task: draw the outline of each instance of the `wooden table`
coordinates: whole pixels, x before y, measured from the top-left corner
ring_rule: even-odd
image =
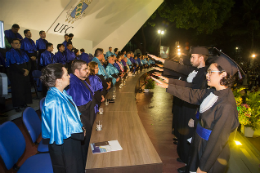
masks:
[[[101,106],[105,109],[103,115],[98,114],[96,120],[102,120],[102,131],[96,131],[94,123],[90,143],[112,140],[118,140],[123,150],[99,154],[92,154],[91,147],[89,147],[86,169],[88,173],[116,173],[120,172],[127,173],[148,173],[152,172],[153,173],[162,172],[162,162],[159,156],[149,138],[143,126],[138,114],[135,98],[135,89],[136,85],[139,81],[139,79],[147,70],[140,73],[134,77],[129,77],[126,81],[126,85],[119,89],[117,86],[116,93],[116,98],[115,103],[111,103],[106,107],[103,102]],[[107,95],[108,98],[112,98],[112,89]]]

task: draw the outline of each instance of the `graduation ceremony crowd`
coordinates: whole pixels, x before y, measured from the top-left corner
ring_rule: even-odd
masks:
[[[7,49],[5,55],[1,54],[2,61],[11,83],[13,108],[18,112],[32,102],[31,83],[36,73],[42,82],[42,91],[45,97],[42,107],[42,137],[49,140],[49,150],[54,172],[83,173],[85,168],[89,143],[93,124],[101,103],[105,101],[105,96],[120,80],[129,76],[134,76],[137,71],[154,66],[156,60],[159,67],[153,67],[158,71],[153,73],[153,78],[159,87],[166,88],[166,92],[174,96],[172,111],[173,115],[172,127],[174,136],[174,143],[177,144],[178,161],[186,164],[184,168],[179,168],[177,172],[221,173],[226,171],[229,159],[229,148],[228,139],[230,135],[239,125],[237,107],[231,88],[238,72],[240,76],[243,71],[231,58],[216,48],[210,49],[203,47],[191,47],[190,56],[179,58],[178,62],[170,59],[165,59],[151,55],[136,55],[131,51],[120,51],[116,47],[112,53],[112,47],[105,53],[102,48],[97,48],[92,56],[81,49],[73,47],[73,34],[66,34],[60,44],[54,45],[46,40],[46,31],[39,31],[39,40],[32,40],[30,30],[24,30],[25,39],[18,33],[20,26],[15,23],[11,29],[5,31]],[[57,46],[58,52],[52,54],[53,46]]]
[[[81,173],[85,172],[85,168],[89,143],[91,136],[92,127],[101,104],[105,99],[106,94],[122,79],[135,75],[137,71],[154,66],[155,61],[150,58],[146,55],[136,55],[131,51],[120,51],[116,47],[112,53],[112,47],[105,53],[102,48],[97,48],[94,53],[94,56],[85,52],[83,48],[79,50],[72,45],[73,34],[65,34],[64,39],[57,46],[58,53],[52,54],[54,45],[46,40],[46,35],[45,31],[39,31],[40,38],[35,41],[31,39],[32,35],[29,29],[24,30],[24,39],[18,32],[20,28],[18,24],[14,24],[11,29],[5,31],[6,50],[1,50],[1,62],[4,68],[0,70],[6,73],[10,81],[13,107],[17,112],[21,112],[28,104],[32,103],[32,97],[31,88],[33,81],[36,77],[40,79],[37,83],[39,88],[42,87],[42,93],[45,98],[42,107],[41,117],[42,119],[42,137],[49,140],[49,151],[51,158],[53,170],[55,172]]]

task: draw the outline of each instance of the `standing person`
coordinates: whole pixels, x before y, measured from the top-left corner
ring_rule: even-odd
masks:
[[[70,76],[67,71],[65,67],[61,64],[50,64],[43,69],[42,74],[40,78],[45,85],[49,88],[47,95],[44,102],[42,106],[42,137],[46,139],[50,139],[49,146],[49,150],[53,168],[53,173],[85,173],[84,160],[83,162],[82,154],[81,143],[84,139],[85,134],[85,130],[81,122],[80,117],[80,113],[78,109],[71,96],[70,97],[64,89],[70,84]]]
[[[67,48],[67,44],[71,41],[69,39],[69,35],[67,34],[64,35],[64,40],[63,44],[65,48],[66,50]]]
[[[89,70],[88,66],[85,61],[79,60],[74,60],[71,67],[72,73],[71,75],[70,73],[70,84],[68,90],[67,88],[67,93],[70,95],[81,113],[80,119],[83,124],[83,126],[86,130],[86,136],[84,141],[82,144],[82,153],[84,164],[85,167],[86,163],[87,157],[89,142],[91,137],[92,127],[95,120],[96,114],[95,110],[96,102],[94,98],[94,91],[93,89],[86,81],[89,75]]]
[[[80,59],[84,61],[88,64],[90,62],[91,62],[92,59],[91,59],[87,53],[84,52],[86,51],[82,48],[81,50],[80,48],[81,56],[80,54]]]
[[[63,44],[58,44],[57,46],[58,52],[56,53],[55,54],[54,58],[57,63],[62,63],[64,66],[66,63],[66,61],[65,48]]]
[[[41,52],[42,54],[47,48],[46,46],[48,42],[46,39],[46,35],[45,31],[41,30],[39,33],[40,38],[37,40],[36,41],[36,47],[38,51],[38,57],[39,57],[41,56]]]
[[[159,58],[157,59],[164,63],[164,68],[170,69],[187,76],[186,81],[175,79],[169,79],[169,83],[187,87],[194,89],[206,89],[207,85],[206,78],[205,76],[207,68],[205,65],[205,63],[208,57],[208,49],[204,47],[193,47],[191,50],[191,56],[190,61],[193,66],[185,66],[170,60],[166,60]],[[188,163],[190,145],[187,141],[192,137],[195,131],[195,126],[189,126],[192,122],[196,121],[196,113],[198,109],[198,105],[193,105],[184,101],[181,105],[181,109],[177,109],[180,111],[178,116],[178,128],[179,132],[178,139],[177,150],[179,157],[177,160],[180,162]],[[179,173],[185,172],[185,167],[177,169]]]
[[[51,43],[47,43],[46,48],[47,46],[47,50],[42,53],[40,59],[40,64],[39,64],[41,68],[41,69],[47,66],[47,65],[56,63],[55,59],[54,58],[54,54],[52,53],[53,49],[53,44]]]
[[[67,49],[65,49],[66,61],[66,66],[68,69],[69,73],[71,73],[71,64],[72,62],[76,57],[75,53],[72,51],[73,47],[70,41],[69,43],[68,41],[67,45]]]
[[[106,51],[105,59],[107,60],[108,57],[115,54],[112,53],[112,47],[109,47],[109,51],[107,53]]]
[[[97,63],[92,61],[88,65],[90,70],[90,74],[88,78],[91,86],[94,90],[95,94],[94,94],[96,102],[97,102],[99,108],[101,104],[104,100],[105,102],[105,98],[104,98],[107,92],[105,87],[104,89],[104,87],[102,81],[96,74],[98,74],[98,69],[99,71],[98,65]]]
[[[32,71],[37,69],[36,63],[37,51],[35,43],[31,38],[32,36],[31,31],[28,29],[24,30],[24,32],[25,37],[21,42],[21,49],[25,51],[29,57],[31,62],[31,73]]]
[[[11,43],[12,48],[6,53],[6,64],[5,62],[6,67],[9,67],[9,73],[12,91],[12,100],[13,106],[17,113],[21,111],[21,107],[26,107],[28,103],[32,103],[31,87],[30,83],[29,72],[31,70],[31,66],[30,61],[28,56],[24,51],[20,49],[20,40],[18,39],[13,39]]]
[[[167,84],[155,79],[160,87],[167,88],[167,92],[183,100],[192,104],[200,105],[198,120],[196,131],[192,140],[192,156],[189,165],[189,172],[206,173],[220,173],[225,172],[228,164],[230,150],[229,149],[228,139],[231,132],[235,130],[239,125],[237,108],[235,99],[231,89],[234,77],[237,72],[239,67],[231,58],[219,51],[220,56],[217,56],[213,63],[208,67],[206,78],[209,89],[193,89],[173,84]]]
[[[11,29],[7,30],[4,31],[5,35],[5,37],[9,43],[12,43],[12,39],[19,39],[21,41],[23,38],[18,32],[20,28],[21,27],[17,24],[13,24]]]

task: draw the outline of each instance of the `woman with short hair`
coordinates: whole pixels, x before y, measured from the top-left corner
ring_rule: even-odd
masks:
[[[239,125],[237,108],[234,96],[231,88],[235,75],[238,71],[239,66],[229,57],[221,52],[219,52],[220,54],[208,68],[206,77],[207,79],[207,83],[210,88],[202,90],[198,89],[192,89],[172,84],[169,80],[169,85],[154,78],[153,79],[157,81],[159,86],[166,88],[169,93],[189,103],[196,105],[200,105],[197,117],[198,121],[195,133],[192,140],[191,153],[191,157],[188,168],[191,173],[195,172],[200,173],[221,173],[226,171],[229,158],[229,147],[228,140],[230,133],[236,129]]]
[[[51,64],[47,66],[42,70],[42,74],[40,78],[43,83],[49,88],[47,95],[44,102],[42,106],[42,137],[45,138],[50,139],[49,146],[49,150],[51,158],[54,173],[71,173],[69,172],[78,173],[84,173],[85,171],[82,155],[81,147],[81,143],[84,139],[84,129],[80,119],[80,113],[71,97],[66,92],[64,89],[70,84],[70,76],[66,68],[61,64]]]

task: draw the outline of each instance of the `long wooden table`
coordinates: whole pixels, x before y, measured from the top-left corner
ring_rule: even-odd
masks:
[[[86,169],[88,173],[116,173],[120,172],[125,173],[144,173],[149,172],[158,173],[162,173],[162,162],[159,156],[149,138],[143,126],[138,114],[135,98],[135,89],[136,85],[139,81],[139,79],[147,70],[138,74],[134,77],[129,77],[126,81],[126,85],[119,89],[117,86],[116,93],[116,98],[115,103],[110,103],[107,107],[103,102],[101,106],[105,109],[103,115],[98,114],[96,120],[102,120],[102,131],[96,131],[96,127],[94,123],[90,142],[91,143],[113,140],[118,140],[123,150],[99,154],[93,154],[90,146],[89,148]],[[108,98],[112,98],[112,89],[107,95]]]

